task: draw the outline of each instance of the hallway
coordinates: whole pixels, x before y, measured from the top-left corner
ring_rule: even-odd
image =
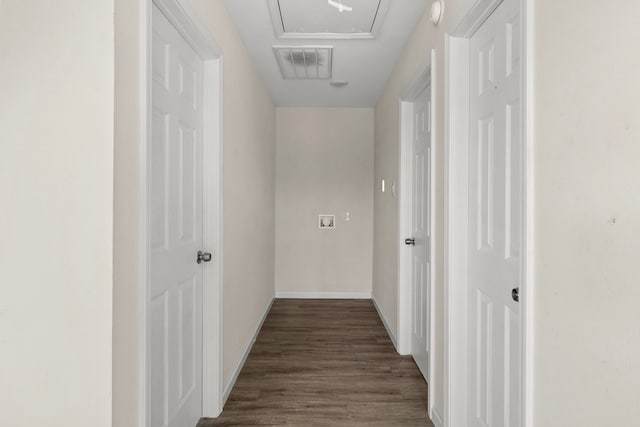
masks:
[[[0,426],[182,427],[228,425],[360,426],[511,427],[639,426],[640,401],[640,275],[637,266],[640,255],[640,77],[640,1],[573,0],[0,0]]]
[[[276,299],[219,419],[203,419],[198,427],[241,425],[339,426],[432,426],[427,417],[427,386],[411,357],[397,355],[371,300],[310,300]]]

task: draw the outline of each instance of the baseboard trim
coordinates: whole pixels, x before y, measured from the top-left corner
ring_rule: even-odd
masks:
[[[272,298],[267,307],[253,334],[246,347],[242,357],[236,366],[231,377],[225,387],[223,394],[222,407],[225,405],[227,400],[248,357],[260,331],[273,305],[275,298]]]
[[[372,299],[373,304],[392,342],[397,352],[398,352],[398,348],[396,336],[393,333],[389,325],[385,316],[380,308],[375,296],[372,295],[371,299]]]
[[[435,408],[432,408],[430,417],[435,427],[444,427],[444,424],[441,417],[438,412]],[[429,396],[430,400],[433,397]]]
[[[276,291],[276,299],[371,299],[371,292],[300,292]]]

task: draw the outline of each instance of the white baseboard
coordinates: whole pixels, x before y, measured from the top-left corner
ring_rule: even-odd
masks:
[[[444,424],[441,417],[435,408],[432,408],[430,417],[435,427],[444,427]],[[433,397],[429,396],[430,400]]]
[[[385,317],[377,302],[376,298],[372,295],[371,299],[376,310],[392,342],[397,352],[398,350],[397,340],[395,335],[390,328],[386,318]]]
[[[281,299],[371,299],[371,292],[304,292],[276,291],[276,298]]]
[[[224,389],[222,403],[223,408],[228,398],[247,359],[256,340],[258,335],[261,330],[265,320],[271,309],[275,298],[272,298],[266,309],[253,334],[251,340],[248,342],[242,357],[237,364],[233,371],[232,375]]]

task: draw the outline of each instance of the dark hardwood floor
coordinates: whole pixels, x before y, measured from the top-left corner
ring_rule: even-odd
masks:
[[[411,357],[398,356],[370,300],[276,300],[269,314],[220,417],[201,420],[198,427],[270,425],[311,426],[434,426],[427,418],[427,386]]]

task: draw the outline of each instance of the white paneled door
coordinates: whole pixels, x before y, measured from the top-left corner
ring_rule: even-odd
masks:
[[[412,179],[412,238],[407,243],[412,244],[411,265],[412,334],[411,345],[411,353],[425,379],[429,378],[429,328],[430,292],[430,271],[431,267],[430,252],[431,196],[430,191],[431,165],[431,86],[429,85],[421,94],[414,104],[413,110]]]
[[[521,389],[521,359],[520,312],[517,291],[521,277],[523,166],[522,158],[520,41],[521,30],[518,0],[505,0],[494,12],[470,40],[470,112],[469,189],[469,345],[469,426],[520,427]]]
[[[202,303],[203,269],[197,260],[203,241],[203,124],[202,79],[203,61],[158,9],[154,5],[152,19],[152,123],[150,157],[150,339],[149,353],[150,427],[190,427],[196,425],[202,413]]]

